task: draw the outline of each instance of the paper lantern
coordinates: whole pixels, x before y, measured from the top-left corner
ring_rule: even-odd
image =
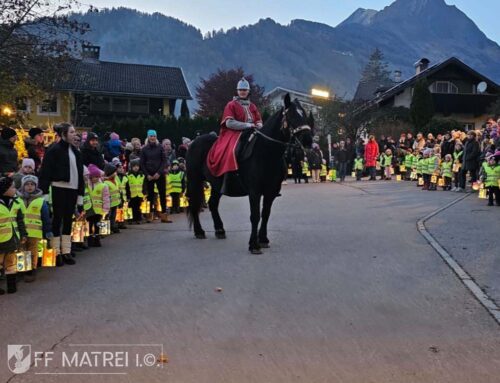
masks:
[[[55,249],[51,249],[45,248],[43,252],[42,261],[42,266],[45,267],[55,267],[56,265],[56,254]]]
[[[16,253],[17,260],[16,264],[17,268],[17,272],[22,272],[31,271],[32,269],[32,261],[31,252],[29,251],[21,251]]]

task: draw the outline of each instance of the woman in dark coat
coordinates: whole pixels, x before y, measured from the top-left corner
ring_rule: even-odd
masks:
[[[40,188],[44,193],[46,200],[49,200],[49,190],[51,189],[51,200],[53,213],[52,230],[54,236],[51,240],[51,244],[57,255],[57,266],[62,266],[66,263],[72,266],[75,262],[71,255],[71,236],[73,215],[77,206],[80,213],[83,209],[84,184],[83,173],[83,164],[81,154],[74,145],[76,134],[75,128],[70,123],[63,123],[53,126],[62,140],[48,148],[40,172]]]
[[[467,135],[467,139],[465,142],[462,158],[462,164],[463,164],[460,175],[460,189],[465,190],[467,173],[470,173],[471,179],[472,182],[476,182],[478,170],[480,166],[479,160],[481,153],[480,147],[479,143],[476,138],[476,133],[473,131],[469,131]]]
[[[5,175],[10,176],[18,171],[18,155],[17,151],[14,146],[17,139],[17,135],[15,130],[7,127],[3,127],[0,134],[0,176]]]

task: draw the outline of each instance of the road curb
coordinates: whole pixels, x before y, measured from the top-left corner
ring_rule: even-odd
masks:
[[[453,257],[450,253],[446,251],[436,239],[430,234],[425,225],[426,221],[468,197],[470,194],[465,195],[456,199],[448,204],[430,213],[417,221],[417,229],[420,233],[436,251],[442,259],[452,270],[470,292],[482,305],[500,326],[500,309],[496,304],[480,287],[474,280],[460,265]]]

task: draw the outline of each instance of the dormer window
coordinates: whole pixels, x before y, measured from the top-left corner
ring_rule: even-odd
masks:
[[[458,88],[456,85],[449,81],[436,81],[431,85],[431,89],[430,89],[432,93],[457,94],[458,92]]]

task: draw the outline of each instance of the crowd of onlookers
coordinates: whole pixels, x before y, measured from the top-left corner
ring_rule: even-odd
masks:
[[[328,163],[318,144],[313,144],[313,148],[305,153],[299,149],[289,155],[289,175],[293,176],[296,184],[303,180],[307,183],[310,176],[313,183],[324,181],[328,178],[343,182],[347,175],[352,175],[359,181],[366,175],[371,182],[379,176],[381,180],[390,180],[396,177],[402,180],[414,180],[425,190],[435,190],[439,187],[457,192],[464,192],[469,182],[473,189],[485,189],[491,206],[494,198],[499,205],[500,197],[498,186],[500,151],[500,120],[489,119],[481,130],[443,132],[435,136],[430,133],[426,136],[419,132],[414,138],[413,133],[402,133],[398,140],[381,135],[378,140],[371,134],[367,139],[359,138],[355,143],[349,138],[332,144],[330,159]]]
[[[68,123],[54,125],[55,139],[48,144],[45,136],[50,134],[39,128],[32,128],[24,140],[24,150],[18,152],[18,131],[8,127],[1,127],[0,138],[0,264],[6,280],[8,293],[16,292],[18,279],[22,277],[27,282],[34,282],[39,265],[52,266],[75,265],[75,253],[91,247],[101,247],[101,237],[111,234],[117,234],[129,224],[140,224],[158,219],[163,223],[170,223],[169,215],[179,213],[185,205],[185,156],[190,140],[185,138],[176,149],[168,138],[159,143],[156,131],[148,130],[146,139],[133,138],[130,142],[123,140],[115,133],[107,133],[101,138],[92,132],[77,133],[74,127]],[[0,295],[6,292],[0,288]]]

